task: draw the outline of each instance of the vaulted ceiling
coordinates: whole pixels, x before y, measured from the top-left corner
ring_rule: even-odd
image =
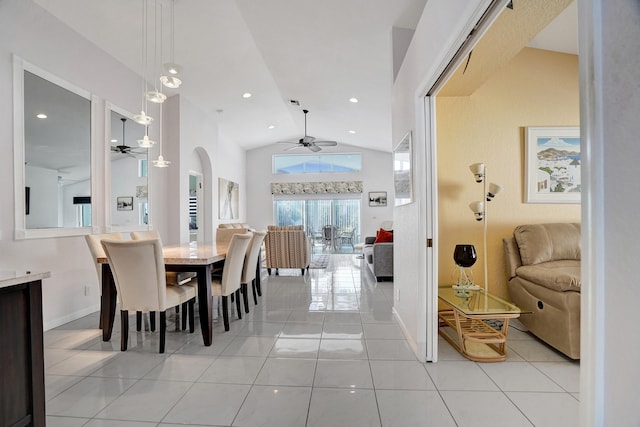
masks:
[[[248,149],[283,140],[299,139],[304,133],[303,107],[309,110],[308,133],[320,139],[336,140],[341,143],[385,151],[391,151],[391,91],[393,80],[392,28],[415,29],[427,0],[175,0],[175,59],[183,68],[180,93],[202,109],[217,115],[223,136]],[[142,0],[33,0],[38,4],[87,39],[138,74],[142,67]],[[545,0],[541,2],[514,0],[514,11],[506,10],[496,23],[507,20],[508,31],[480,43],[474,52],[469,70],[462,80],[480,83],[491,70],[502,64],[528,43],[551,50],[565,37],[556,33],[531,39],[572,0]],[[165,33],[168,35],[170,0],[157,0],[163,6]],[[154,13],[153,0],[149,0],[150,14]],[[242,98],[246,92],[253,94],[250,98]],[[351,97],[359,99],[357,103],[349,102]],[[293,105],[290,100],[298,100],[300,105]],[[505,41],[513,42],[506,48]],[[525,25],[528,31],[519,31]]]

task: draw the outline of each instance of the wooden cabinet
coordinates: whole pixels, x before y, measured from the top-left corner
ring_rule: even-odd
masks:
[[[42,289],[41,282],[43,278],[50,277],[48,272],[38,274],[0,274],[0,426],[45,426],[45,398],[42,315]]]

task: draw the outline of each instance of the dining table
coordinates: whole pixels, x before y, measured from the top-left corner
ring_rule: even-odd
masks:
[[[227,247],[195,242],[176,245],[168,245],[163,247],[163,254],[166,271],[183,272],[196,272],[199,316],[202,335],[205,346],[211,346],[213,335],[213,302],[211,286],[211,273],[213,268],[225,261]],[[115,314],[117,293],[113,275],[106,256],[97,258],[97,262],[102,265],[102,289],[100,315],[100,324],[103,330],[103,341],[110,341],[112,333]]]

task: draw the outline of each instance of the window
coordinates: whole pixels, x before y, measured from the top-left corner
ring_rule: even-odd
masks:
[[[336,232],[336,236],[343,237],[344,248],[340,245],[335,247],[335,251],[353,251],[353,242],[359,241],[360,235],[360,199],[306,199],[298,199],[294,200],[274,200],[275,224],[279,226],[302,225],[307,235],[315,240],[321,238],[323,226],[333,226]]]
[[[273,155],[273,168],[272,170],[274,174],[295,174],[318,173],[361,172],[361,154],[357,153],[335,153],[331,154],[313,154],[291,155]]]
[[[145,159],[139,159],[138,162],[138,176],[141,177],[147,177],[148,175],[148,161],[145,157]]]

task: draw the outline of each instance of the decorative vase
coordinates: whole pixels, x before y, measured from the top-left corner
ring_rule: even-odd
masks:
[[[455,248],[453,257],[456,264],[460,267],[466,268],[470,267],[474,265],[477,259],[477,255],[474,246],[470,244],[457,244]]]
[[[478,258],[474,246],[470,244],[459,244],[455,246],[453,258],[458,267],[457,272],[457,284],[453,286],[456,289],[475,290],[480,288],[474,284],[473,273],[469,267],[473,266]]]

